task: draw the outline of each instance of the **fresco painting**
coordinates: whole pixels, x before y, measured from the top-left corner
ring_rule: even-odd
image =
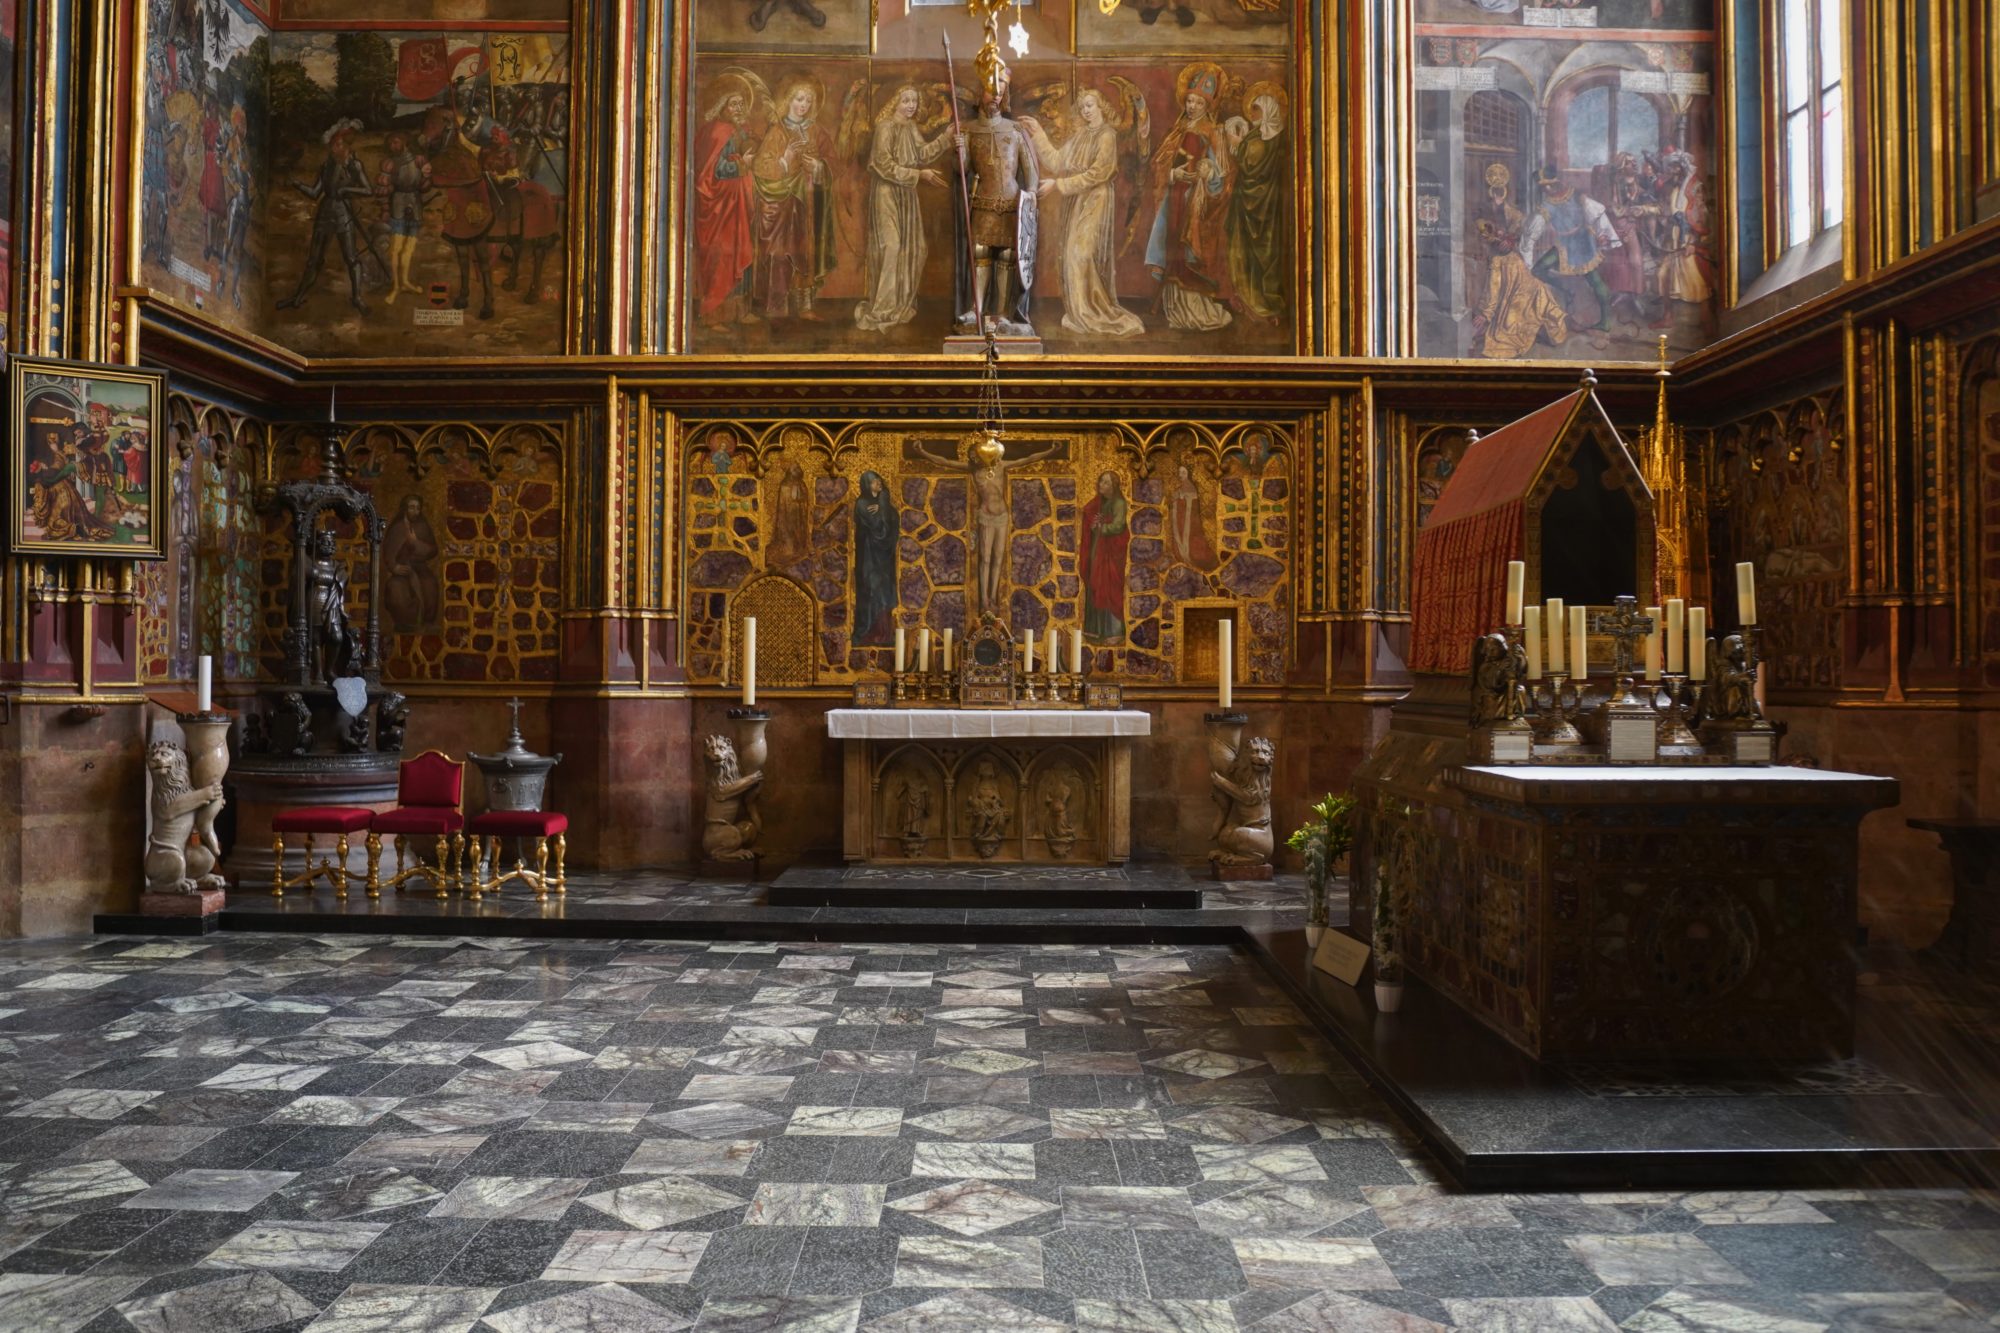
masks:
[[[284,32],[274,38],[271,69],[271,191],[267,212],[270,259],[264,288],[271,337],[306,354],[461,356],[560,352],[565,279],[569,120],[568,45],[562,34],[508,32],[471,34]]]
[[[1693,0],[1641,0],[1618,9],[1506,6],[1498,0],[1426,0],[1417,38],[1414,213],[1419,354],[1430,356],[1505,359],[1651,360],[1663,333],[1675,354],[1700,348],[1713,336],[1719,289],[1719,216],[1715,209],[1713,41],[1706,7]],[[1465,36],[1464,24],[1491,26],[1492,36]]]
[[[265,322],[262,288],[266,247],[261,215],[266,198],[264,137],[270,73],[270,38],[263,24],[233,0],[147,0],[146,112],[141,151],[142,186],[141,265],[143,279],[156,290],[238,332],[262,333]]]
[[[688,180],[686,330],[696,352],[938,351],[971,306],[953,113],[978,136],[979,97],[968,50],[978,42],[959,10],[917,5],[881,23],[882,46],[908,55],[775,55],[770,45],[718,53],[699,10],[687,157]],[[1295,340],[1294,209],[1298,147],[1288,62],[1258,53],[1073,59],[1062,41],[1040,42],[1028,21],[1031,56],[1012,60],[1004,104],[988,109],[1019,137],[1022,188],[1034,194],[1032,237],[1006,302],[1019,327],[1057,353],[1129,351],[1200,355],[1290,352]],[[938,38],[948,30],[960,39],[956,90],[947,77]],[[1068,8],[1031,16],[1044,29],[1067,33]]]
[[[1290,47],[1297,0],[1089,0],[1076,6],[1078,52],[1085,54],[1138,53],[1208,54],[1284,51]]]

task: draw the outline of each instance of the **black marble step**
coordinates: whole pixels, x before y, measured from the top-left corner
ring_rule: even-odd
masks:
[[[1397,1013],[1378,1012],[1369,976],[1353,988],[1310,966],[1305,931],[1250,929],[1243,941],[1320,1028],[1409,1122],[1458,1183],[1473,1189],[1536,1191],[1626,1187],[1668,1189],[1822,1187],[1860,1182],[1961,1183],[1971,1176],[2000,1179],[2000,1138],[1909,1078],[1874,1068],[1865,1038],[1854,1071],[1816,1086],[1775,1066],[1661,1069],[1565,1068],[1535,1061],[1417,979],[1408,979]]]
[[[1145,862],[1115,867],[1023,866],[887,866],[799,865],[786,870],[769,886],[771,906],[848,908],[1117,910],[1124,909],[1198,910],[1202,905],[1202,890],[1178,864]]]

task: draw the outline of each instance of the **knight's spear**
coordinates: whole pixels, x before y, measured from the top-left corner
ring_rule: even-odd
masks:
[[[958,155],[962,205],[968,251],[967,259],[975,318],[975,328],[983,333],[985,329],[982,285],[979,279],[970,200],[968,151],[960,151]],[[950,40],[947,32],[943,39],[948,78],[948,93],[955,143],[964,138],[957,101],[957,88]]]

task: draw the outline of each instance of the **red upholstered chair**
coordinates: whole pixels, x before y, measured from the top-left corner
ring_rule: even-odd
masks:
[[[347,895],[349,834],[366,831],[374,812],[362,807],[328,806],[307,806],[281,810],[272,818],[274,866],[272,896],[283,897],[286,888],[309,889],[315,877],[324,875],[335,890],[336,897],[344,899]],[[286,833],[303,834],[304,867],[300,875],[289,879],[284,874]],[[315,864],[313,837],[321,832],[335,836],[335,856]],[[372,880],[373,862],[372,855],[370,863]]]
[[[478,899],[483,891],[498,893],[503,882],[517,879],[534,887],[537,900],[546,900],[551,884],[549,869],[552,842],[554,866],[553,888],[558,897],[566,893],[565,861],[567,818],[565,814],[535,810],[517,811],[489,811],[474,817],[468,826],[472,837],[472,898]],[[536,866],[532,871],[517,859],[514,870],[500,873],[501,841],[506,838],[535,840]],[[494,869],[490,879],[486,873],[486,853],[490,851]]]
[[[369,872],[367,885],[369,897],[377,897],[384,882],[380,874],[381,839],[384,834],[394,837],[398,869],[385,883],[398,888],[411,877],[430,879],[439,898],[444,898],[457,882],[463,864],[465,819],[462,810],[464,764],[432,749],[400,763],[396,808],[374,813],[368,831]],[[412,836],[435,838],[435,864],[408,865],[407,840]]]

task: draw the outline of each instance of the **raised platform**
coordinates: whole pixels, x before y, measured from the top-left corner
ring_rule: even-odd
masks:
[[[1974,980],[1927,983],[1904,954],[1866,961],[1881,985],[1860,987],[1856,1057],[1817,1066],[1684,1067],[1540,1065],[1420,983],[1411,983],[1397,1015],[1378,1014],[1368,988],[1352,989],[1307,965],[1302,884],[1295,875],[1271,883],[1195,884],[1198,908],[1108,907],[783,906],[770,901],[771,886],[654,875],[576,876],[566,899],[538,903],[528,894],[441,902],[427,893],[335,900],[326,886],[279,900],[260,890],[233,891],[218,923],[222,930],[371,935],[863,942],[1225,944],[1245,949],[1294,997],[1319,1030],[1381,1091],[1455,1180],[1475,1189],[1549,1190],[1597,1187],[1716,1188],[1948,1179],[2000,1181],[2000,1065],[1984,1032],[2000,1021],[2000,987]],[[197,933],[200,919],[98,917],[98,933]],[[1344,920],[1344,899],[1335,896],[1334,919]]]
[[[1001,908],[1197,910],[1202,906],[1202,890],[1182,867],[1172,863],[1142,862],[1119,866],[1005,865],[870,866],[852,865],[796,866],[779,875],[769,889],[768,902],[783,907],[943,908],[980,910]]]

